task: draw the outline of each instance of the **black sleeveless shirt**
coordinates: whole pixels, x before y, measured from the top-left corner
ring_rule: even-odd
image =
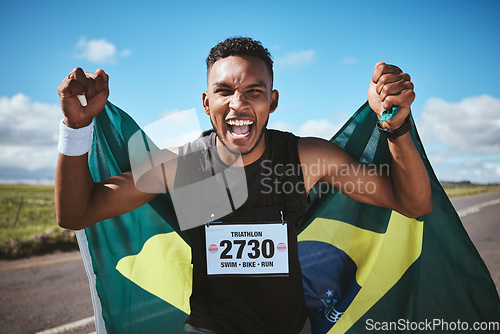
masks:
[[[273,130],[267,130],[265,135],[266,147],[262,156],[255,162],[244,167],[248,189],[248,197],[245,203],[234,212],[218,220],[230,222],[280,221],[282,212],[287,223],[289,258],[289,275],[283,277],[207,276],[205,236],[205,227],[201,226],[188,230],[191,241],[193,272],[193,288],[190,300],[191,312],[186,322],[200,328],[210,329],[222,334],[247,333],[281,333],[285,334],[300,333],[308,315],[305,305],[300,266],[297,249],[297,228],[302,218],[307,201],[298,153],[298,138],[290,133]],[[200,173],[212,175],[225,166],[214,150],[217,135],[211,130],[203,133],[199,140],[181,147],[180,156],[199,151],[200,157]],[[182,178],[183,169],[180,162],[175,183]]]

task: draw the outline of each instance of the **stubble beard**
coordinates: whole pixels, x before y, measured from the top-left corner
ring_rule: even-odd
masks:
[[[210,116],[210,121],[215,132],[219,140],[228,151],[234,155],[239,155],[243,156],[249,154],[257,147],[261,140],[267,130],[268,120],[269,122],[269,116],[268,116],[265,123],[264,124],[260,131],[259,137],[255,143],[248,151],[244,152],[240,152],[239,150],[235,150],[227,145],[222,138],[223,138],[213,123],[211,118]]]

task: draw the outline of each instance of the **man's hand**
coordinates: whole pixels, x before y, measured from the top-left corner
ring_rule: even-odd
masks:
[[[406,118],[410,111],[410,107],[415,98],[415,94],[413,90],[414,86],[408,74],[402,72],[398,67],[387,64],[383,62],[379,62],[375,66],[373,75],[369,86],[368,97],[370,106],[376,113],[379,119],[383,111],[398,105],[400,109],[397,115],[385,122],[381,122],[383,127],[391,129],[396,129],[402,126]]]
[[[91,122],[93,117],[100,113],[103,109],[107,101],[109,94],[108,82],[109,78],[103,70],[99,69],[95,73],[85,72],[80,68],[75,68],[62,82],[58,88],[58,92],[60,99],[61,106],[64,116],[64,123],[71,128],[78,128],[86,126]],[[81,95],[85,94],[88,103],[86,107],[82,107],[76,95]]]

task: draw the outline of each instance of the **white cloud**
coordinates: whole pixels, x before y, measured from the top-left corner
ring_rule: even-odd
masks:
[[[144,131],[160,149],[180,146],[197,139],[200,135],[202,131],[199,122],[195,109],[190,109],[182,111],[176,110],[163,112],[160,119],[145,126]]]
[[[116,61],[117,54],[121,57],[126,57],[130,55],[131,51],[127,49],[123,50],[118,53],[115,45],[109,42],[105,39],[100,39],[88,40],[84,37],[81,37],[78,42],[76,46],[78,52],[77,57],[85,59],[91,62],[99,64],[108,63],[112,63]]]
[[[298,135],[302,137],[317,137],[329,140],[337,131],[341,128],[342,124],[334,124],[326,119],[313,119],[307,121],[299,127]]]
[[[451,103],[439,98],[432,98],[427,100],[418,124],[422,139],[427,144],[438,142],[452,148],[459,154],[467,153],[500,154],[500,100],[484,94],[483,96],[466,98],[457,103]]]
[[[22,146],[27,145],[40,146],[53,145],[57,144],[58,127],[58,123],[62,116],[60,109],[58,105],[51,105],[37,102],[33,102],[26,96],[22,94],[16,94],[12,98],[6,97],[0,97],[0,145]]]
[[[483,183],[500,182],[500,100],[487,95],[475,97],[470,97],[456,103],[449,102],[438,98],[433,98],[426,101],[420,118],[417,123],[420,134],[430,160],[438,178],[447,181],[460,181],[467,180],[472,182]]]
[[[500,180],[500,161],[496,163],[486,163],[484,164],[485,168],[486,168],[495,172],[497,177],[498,183]]]
[[[500,183],[500,160],[495,162],[483,162],[480,158],[472,157],[467,158],[463,161],[456,161],[453,159],[434,159],[431,155],[429,158],[437,177],[441,181],[469,181],[473,183],[480,183],[484,184],[489,183]]]
[[[28,179],[53,178],[57,156],[57,148],[58,128],[62,115],[58,105],[52,105],[31,101],[26,95],[18,94],[11,97],[0,97],[0,179],[4,180],[9,178]]]
[[[122,57],[126,57],[130,56],[132,52],[130,51],[132,50],[126,49],[124,51],[123,49],[120,53],[121,58]]]
[[[270,124],[268,128],[275,129],[283,131],[293,132],[297,135],[301,137],[316,137],[325,139],[329,140],[342,127],[344,120],[342,120],[338,123],[333,123],[327,119],[311,119],[302,124],[298,127],[294,124],[281,121],[276,121]]]
[[[340,60],[340,64],[343,65],[348,65],[358,63],[358,59],[357,59],[353,57],[345,57]]]
[[[303,67],[308,65],[312,63],[314,59],[315,55],[315,51],[311,49],[312,50],[307,50],[289,53],[275,59],[275,65],[278,67]]]
[[[274,121],[273,123],[268,126],[268,128],[273,129],[275,129],[288,132],[293,132],[295,129],[296,128],[294,124],[289,123],[281,121]]]

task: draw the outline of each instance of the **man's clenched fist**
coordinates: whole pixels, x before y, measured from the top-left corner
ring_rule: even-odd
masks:
[[[381,122],[383,127],[391,129],[397,129],[403,124],[410,111],[410,107],[415,98],[414,86],[409,75],[403,72],[397,66],[389,65],[383,62],[379,62],[375,66],[373,75],[369,87],[368,98],[370,106],[376,113],[379,119],[383,111],[398,105],[400,109],[397,115],[385,122]]]
[[[103,109],[107,101],[109,95],[108,76],[103,70],[99,69],[95,73],[85,72],[80,68],[75,68],[62,82],[58,88],[58,92],[60,99],[61,106],[64,116],[64,123],[71,128],[78,128],[86,126],[91,122],[93,117],[100,113]],[[83,108],[76,95],[85,95],[87,100],[87,106]]]

